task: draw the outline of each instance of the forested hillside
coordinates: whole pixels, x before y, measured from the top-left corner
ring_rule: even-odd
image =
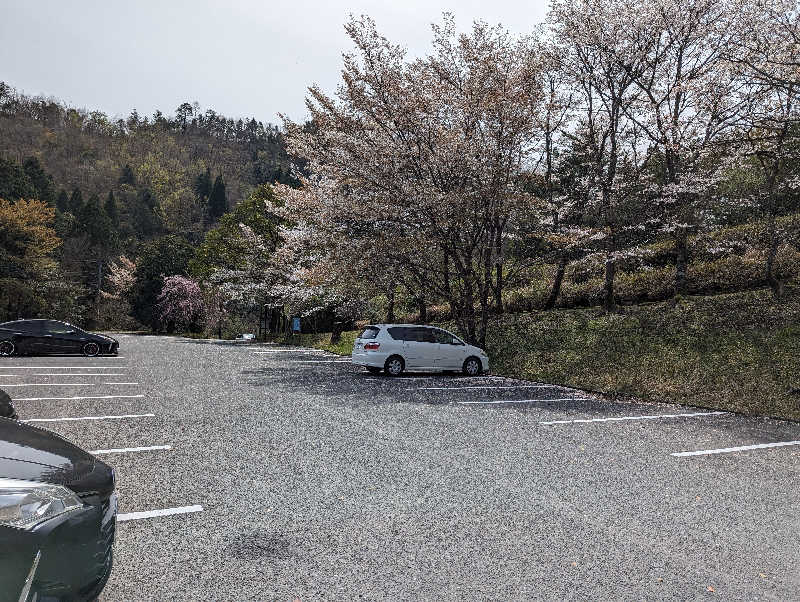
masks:
[[[275,126],[252,119],[229,119],[211,110],[201,111],[198,103],[180,105],[171,116],[158,111],[152,116],[140,116],[135,109],[127,117],[111,117],[101,112],[69,107],[55,99],[25,96],[0,81],[0,199],[6,201],[0,209],[0,249],[0,320],[44,314],[96,324],[103,324],[101,291],[108,286],[109,268],[118,257],[137,257],[149,241],[170,235],[190,247],[201,244],[206,234],[224,214],[262,184],[276,182],[294,184],[281,132]],[[130,321],[124,314],[116,319],[118,326]],[[17,203],[21,199],[41,201],[37,203]],[[149,312],[133,311],[140,318]]]

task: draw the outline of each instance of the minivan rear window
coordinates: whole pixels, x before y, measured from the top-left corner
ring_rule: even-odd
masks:
[[[372,326],[368,326],[361,334],[359,338],[362,339],[375,339],[380,331],[380,329],[376,327]]]

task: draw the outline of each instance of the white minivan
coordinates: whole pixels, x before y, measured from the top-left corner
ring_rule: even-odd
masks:
[[[367,326],[355,342],[352,353],[352,364],[366,366],[369,372],[376,374],[382,371],[391,376],[398,376],[407,370],[424,372],[435,371],[459,371],[471,376],[478,375],[489,370],[489,362],[486,354],[482,349],[465,343],[460,338],[445,330],[429,326],[408,324],[377,324]]]

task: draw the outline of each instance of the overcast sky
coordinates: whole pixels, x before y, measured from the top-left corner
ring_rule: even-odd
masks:
[[[157,108],[170,115],[182,101],[199,102],[203,110],[210,108],[233,118],[253,116],[262,121],[278,123],[277,112],[287,113],[295,121],[306,117],[304,102],[307,87],[315,82],[332,92],[340,78],[342,52],[352,48],[342,28],[350,13],[371,15],[376,21],[380,31],[393,42],[406,46],[412,56],[427,53],[431,36],[430,23],[440,21],[444,10],[454,13],[459,30],[467,30],[475,19],[502,24],[515,33],[528,33],[545,18],[548,0],[408,0],[395,2],[372,0],[284,0],[279,2],[262,0],[134,0],[0,0],[0,80],[28,94],[54,96],[76,107],[101,110],[112,116],[126,116],[134,107],[142,114],[152,114]]]

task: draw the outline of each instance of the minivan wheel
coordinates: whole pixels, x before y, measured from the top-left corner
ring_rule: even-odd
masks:
[[[470,376],[477,376],[481,374],[482,367],[481,363],[479,359],[474,357],[470,357],[464,362],[463,369],[464,374]]]
[[[367,370],[370,374],[380,374],[382,370],[380,367],[369,366],[368,365]]]
[[[97,356],[100,350],[99,344],[92,342],[85,344],[83,348],[83,354],[90,357]]]
[[[386,373],[390,376],[399,376],[403,373],[404,369],[404,362],[402,358],[395,355],[387,359],[384,369]]]
[[[0,342],[0,356],[10,356],[14,354],[15,348],[14,344],[11,341],[5,340]]]

